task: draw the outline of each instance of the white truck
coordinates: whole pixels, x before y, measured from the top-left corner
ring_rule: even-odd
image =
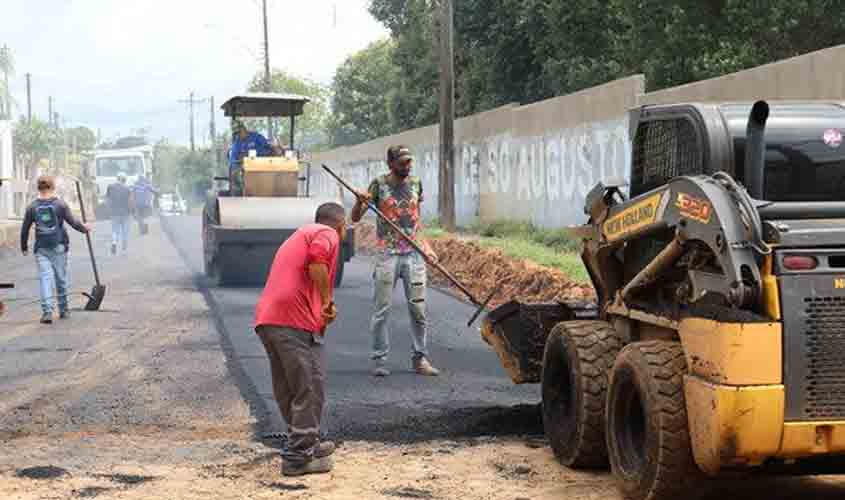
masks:
[[[153,146],[145,145],[131,148],[110,150],[96,150],[90,173],[94,180],[97,198],[96,214],[98,219],[108,218],[108,210],[105,197],[108,186],[116,181],[120,172],[126,176],[128,186],[133,185],[140,175],[144,175],[148,180],[152,180],[153,168]]]

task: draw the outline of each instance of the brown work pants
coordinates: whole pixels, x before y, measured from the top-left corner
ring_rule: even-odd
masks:
[[[324,346],[316,341],[311,333],[290,328],[263,325],[256,328],[270,359],[273,390],[280,412],[288,425],[288,440],[282,455],[285,460],[295,463],[303,463],[311,460],[319,443],[321,416],[324,404],[325,362]]]

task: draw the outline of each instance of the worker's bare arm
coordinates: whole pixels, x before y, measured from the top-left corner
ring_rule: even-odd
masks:
[[[308,265],[308,271],[309,277],[315,284],[321,297],[323,317],[326,323],[330,323],[336,318],[336,310],[332,300],[332,292],[328,266],[323,263],[312,263]]]
[[[353,208],[351,212],[351,217],[352,221],[356,223],[360,221],[367,209],[368,205],[372,200],[372,195],[367,192],[356,192],[356,203]]]

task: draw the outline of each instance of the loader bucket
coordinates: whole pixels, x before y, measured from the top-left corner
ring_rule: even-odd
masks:
[[[547,337],[555,325],[560,322],[578,319],[594,319],[597,315],[596,305],[587,303],[536,303],[530,304],[511,301],[492,310],[485,316],[481,330],[481,336],[496,352],[502,365],[515,384],[539,383],[541,379],[543,354]]]

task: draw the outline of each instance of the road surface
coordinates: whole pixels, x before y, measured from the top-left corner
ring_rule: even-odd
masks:
[[[75,294],[73,318],[48,326],[39,324],[34,259],[7,252],[0,257],[0,281],[13,280],[19,288],[2,294],[10,310],[0,321],[0,498],[17,500],[96,498],[100,499],[317,498],[326,500],[420,498],[445,499],[619,499],[607,472],[573,471],[559,466],[541,439],[536,386],[513,387],[476,331],[462,327],[472,308],[435,290],[429,296],[432,320],[431,357],[445,373],[436,379],[413,376],[408,365],[407,312],[399,305],[393,320],[393,377],[377,380],[368,375],[369,262],[364,257],[354,259],[336,296],[342,317],[329,332],[327,434],[343,442],[331,475],[291,480],[279,475],[278,441],[261,437],[284,429],[270,397],[269,368],[250,324],[258,289],[208,288],[200,275],[200,224],[196,217],[180,217],[152,222],[150,235],[133,239],[128,257],[108,257],[109,223],[97,224],[95,242],[108,292],[101,312],[87,313],[79,310],[86,300]],[[761,479],[718,483],[705,499],[737,498],[779,500],[806,498],[831,500],[845,497],[845,482],[839,477]],[[70,259],[73,291],[88,291],[93,284],[83,240],[75,234]]]
[[[394,374],[381,380],[369,375],[369,338],[368,327],[372,293],[370,260],[365,257],[357,257],[347,264],[343,284],[334,292],[341,316],[328,332],[327,351],[328,377],[326,427],[331,436],[344,439],[368,439],[403,442],[448,437],[543,433],[538,409],[539,395],[537,386],[514,387],[498,363],[496,355],[481,339],[476,325],[471,329],[464,326],[474,310],[470,306],[436,290],[429,291],[428,303],[431,320],[430,337],[431,359],[444,372],[437,378],[420,377],[410,372],[410,347],[408,316],[400,286],[396,288],[394,309],[391,319],[391,358],[388,365]],[[263,414],[261,421],[268,430],[280,430],[283,425],[273,402],[268,365],[263,347],[252,329],[253,311],[261,290],[257,288],[209,288],[200,275],[202,269],[201,222],[198,217],[172,217],[164,219],[164,226],[188,266],[198,277],[198,286],[203,289],[232,349],[233,356],[247,382],[255,388]]]

